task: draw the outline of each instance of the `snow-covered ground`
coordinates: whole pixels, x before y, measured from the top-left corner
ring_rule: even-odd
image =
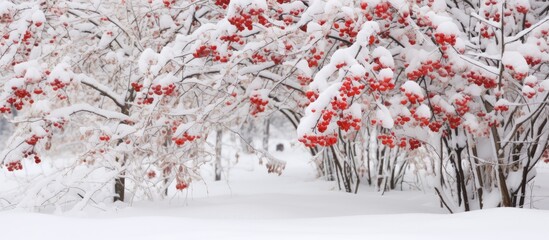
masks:
[[[549,235],[549,229],[545,226],[549,220],[549,211],[536,209],[494,209],[448,215],[430,192],[405,191],[392,191],[381,194],[363,186],[358,194],[349,194],[339,191],[334,183],[316,179],[307,153],[292,150],[281,153],[275,152],[276,157],[287,161],[286,171],[280,176],[267,174],[265,168],[250,158],[243,158],[231,166],[230,171],[224,174],[225,181],[217,182],[209,181],[193,183],[188,191],[181,192],[162,202],[138,202],[125,206],[116,206],[114,210],[91,212],[73,212],[58,214],[31,213],[23,210],[12,210],[0,212],[0,239],[24,239],[59,240],[72,239],[87,240],[126,239],[131,240],[150,239],[214,239],[219,240],[242,239],[416,239],[540,239]],[[534,208],[549,209],[549,197],[549,171],[542,167],[535,186],[535,194],[531,198]]]

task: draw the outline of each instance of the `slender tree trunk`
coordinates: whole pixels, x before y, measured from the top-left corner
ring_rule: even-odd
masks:
[[[124,202],[125,196],[125,171],[121,171],[118,176],[115,180],[115,195],[113,200],[114,202],[119,201]],[[116,161],[120,163],[121,167],[123,167],[125,163],[126,158],[125,154],[121,159],[116,157]]]
[[[114,202],[119,201],[123,202],[124,201],[125,193],[124,195],[125,189],[125,177],[115,178],[115,192],[116,196],[114,198]]]
[[[465,148],[458,148],[456,152],[457,156],[457,163],[458,169],[460,173],[457,180],[461,182],[460,187],[461,185],[461,192],[463,200],[464,206],[465,211],[470,211],[469,200],[467,190],[465,175],[465,172],[462,165],[463,165],[462,160],[462,152]]]
[[[263,150],[267,152],[269,150],[269,146],[270,130],[270,118],[267,118],[265,121],[264,131],[262,144],[263,146]]]
[[[124,170],[119,173],[119,175],[115,180],[115,195],[113,199],[114,202],[119,201],[124,202],[125,196],[125,172]],[[127,158],[126,154],[122,154],[122,158],[118,157],[116,158],[116,162],[118,162],[122,168],[124,167],[126,162]],[[121,113],[127,115],[129,115],[129,105],[125,105],[125,106],[121,108]],[[118,141],[117,146],[121,144],[124,141],[121,139],[119,140]]]
[[[222,167],[221,163],[222,155],[222,138],[223,132],[221,128],[219,128],[216,133],[216,145],[215,150],[216,154],[215,167],[215,181],[217,181],[221,180]]]
[[[480,209],[484,208],[483,207],[483,191],[484,185],[483,176],[483,172],[479,163],[478,159],[478,155],[476,147],[474,144],[471,150],[474,157],[471,162],[475,165],[474,167],[476,174],[476,178],[478,182],[478,186],[476,190],[477,191],[479,206]]]

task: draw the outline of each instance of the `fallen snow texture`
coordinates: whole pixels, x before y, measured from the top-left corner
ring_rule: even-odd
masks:
[[[185,217],[162,216],[152,212],[147,216],[84,218],[49,216],[39,214],[14,212],[0,213],[0,224],[3,229],[2,234],[4,239],[54,239],[58,240],[73,239],[77,235],[79,240],[114,239],[120,240],[129,239],[133,240],[168,239],[221,239],[225,240],[236,239],[313,239],[317,240],[328,239],[392,239],[460,239],[540,239],[549,234],[546,224],[549,219],[549,212],[532,210],[508,209],[493,209],[452,215],[430,214],[366,215],[311,218],[250,219],[200,219]],[[227,207],[246,208],[246,205],[233,205],[229,202]],[[283,207],[289,211],[295,208],[296,204]],[[202,211],[210,211],[205,206]]]
[[[74,212],[70,215],[51,215],[25,212],[18,210],[0,212],[0,227],[2,239],[19,240],[37,239],[46,240],[71,240],[77,238],[81,240],[158,240],[185,239],[215,240],[250,239],[302,240],[367,239],[411,239],[432,240],[495,239],[503,240],[530,239],[543,239],[549,232],[546,225],[549,220],[549,211],[526,209],[493,209],[455,214],[445,214],[432,194],[415,191],[390,191],[382,195],[365,186],[356,194],[347,194],[334,188],[335,183],[315,179],[314,166],[310,165],[308,153],[299,147],[291,147],[284,152],[274,152],[274,144],[270,150],[275,157],[287,160],[287,167],[282,176],[266,175],[264,167],[249,157],[244,157],[232,166],[230,172],[224,174],[230,181],[193,183],[190,190],[176,195],[165,202],[149,203],[136,203],[131,206],[108,212]],[[537,207],[549,207],[546,185],[534,184],[539,196],[530,197]],[[549,183],[549,165],[545,164],[534,181],[541,184]],[[290,142],[272,138],[273,143],[283,143],[290,147]]]

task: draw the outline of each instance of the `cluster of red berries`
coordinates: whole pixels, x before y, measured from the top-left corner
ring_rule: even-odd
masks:
[[[55,78],[51,83],[50,81],[50,85],[51,85],[53,90],[56,91],[63,88],[68,85],[65,83],[64,83],[57,78]]]
[[[489,19],[491,18],[493,21],[498,22],[501,20],[501,15],[498,10],[495,10],[494,13],[492,13],[485,11],[485,16],[488,20]]]
[[[514,78],[520,81],[526,77],[528,73],[523,73],[515,71],[514,66],[510,65],[505,65],[505,68],[509,70],[512,74]]]
[[[211,55],[216,55],[217,53],[217,46],[215,45],[202,45],[198,47],[193,54],[194,57],[197,58],[202,58],[207,57]]]
[[[429,124],[429,120],[428,118],[424,116],[420,116],[416,113],[416,109],[410,109],[411,114],[414,119],[421,127],[428,126]]]
[[[487,6],[494,5],[494,6],[499,2],[496,0],[487,0],[484,2],[485,6]]]
[[[335,114],[335,112],[330,110],[322,110],[321,112],[321,116],[320,120],[317,125],[317,128],[320,133],[322,133],[326,131],[332,119]]]
[[[297,76],[297,79],[299,83],[301,86],[305,86],[309,85],[310,81],[311,83],[313,79],[310,77],[305,76],[300,74],[300,75]]]
[[[35,146],[38,141],[39,140],[43,138],[44,137],[39,137],[35,135],[32,135],[30,138],[25,141],[27,144]]]
[[[318,67],[318,61],[323,58],[321,57],[325,54],[324,53],[323,51],[317,51],[317,49],[315,48],[311,48],[310,52],[312,55],[311,57],[307,58],[308,65],[310,68],[314,67]]]
[[[405,96],[406,96],[408,101],[412,104],[421,103],[424,101],[424,97],[415,93],[408,91],[401,87],[400,91],[404,92]],[[402,100],[401,103],[403,103]]]
[[[41,163],[41,159],[38,155],[34,155],[33,159],[34,157],[34,162],[37,164]]]
[[[183,181],[180,181],[178,178],[176,185],[176,189],[181,191],[185,189],[189,186],[187,182]]]
[[[155,98],[151,97],[146,96],[145,98],[139,97],[137,99],[137,104],[140,105],[144,104],[145,105],[152,104],[154,100],[154,99]]]
[[[225,55],[221,55],[217,50],[217,46],[215,45],[202,45],[197,48],[193,54],[194,58],[203,58],[211,56],[213,56],[213,61],[225,63],[228,62],[229,58],[230,56],[231,58],[231,54]]]
[[[389,11],[390,6],[389,2],[384,1],[376,5],[374,10],[374,14],[379,18],[391,21],[393,17],[393,12],[391,11]]]
[[[442,65],[440,61],[438,60],[434,61],[430,60],[422,61],[418,69],[415,69],[407,73],[407,78],[410,80],[416,80],[422,77],[427,75],[435,70],[440,69],[443,67]],[[444,67],[445,69],[451,71],[451,67],[452,66],[448,65]]]
[[[23,156],[23,158],[28,158],[30,156],[34,156],[32,155],[36,156],[36,153],[34,151],[30,150],[31,151],[24,151],[22,152]]]
[[[11,108],[4,105],[5,106],[0,107],[0,113],[11,113]]]
[[[232,104],[231,100],[236,100],[237,94],[236,92],[233,92],[230,94],[231,98],[232,99],[227,101],[224,103],[228,106]]]
[[[310,90],[305,93],[305,94],[307,98],[310,102],[314,102],[318,97],[319,95],[317,91]]]
[[[439,105],[437,104],[431,103],[431,108],[432,112],[436,115],[437,114],[439,114],[443,112],[443,108]],[[437,96],[433,93],[430,93],[429,96],[429,98],[434,98],[432,97]]]
[[[175,3],[175,0],[170,0],[172,1],[168,0],[163,0],[163,3],[165,7],[170,8],[171,5]]]
[[[143,87],[143,84],[140,84],[136,82],[133,82],[132,81],[131,86],[136,92],[140,92]]]
[[[525,56],[524,57],[528,65],[533,66],[540,64],[542,60],[540,59],[542,58],[536,58],[532,56],[527,55]]]
[[[32,32],[27,30],[23,36],[22,42],[25,42],[26,45],[29,45],[30,43],[29,41],[32,37]]]
[[[489,39],[495,36],[495,32],[485,24],[484,23],[480,30],[480,33],[481,37],[488,39]]]
[[[337,143],[337,138],[338,136],[336,132],[332,134],[318,136],[314,135],[305,135],[301,138],[298,140],[301,142],[307,147],[313,147],[320,146],[324,147],[331,146]]]
[[[340,69],[348,65],[344,62],[342,62],[335,65],[336,69]]]
[[[215,3],[214,4],[224,9],[226,9],[230,3],[231,0],[215,0]]]
[[[462,95],[462,97],[460,98],[455,99],[455,104],[457,108],[456,110],[459,115],[463,115],[468,112],[469,112],[470,108],[469,108],[468,104],[472,99],[472,97],[468,95]]]
[[[57,122],[53,122],[52,126],[59,129],[63,129],[63,128],[66,122],[66,120],[64,120]]]
[[[360,122],[361,124],[361,120],[360,118],[356,118],[353,116],[349,114],[350,115],[346,115],[340,116],[338,121],[337,122],[337,126],[338,124],[339,128],[345,131],[348,131],[351,127],[358,131],[361,127]]]
[[[526,85],[524,87],[523,85],[522,93],[524,96],[530,99],[532,99],[535,95],[536,97],[537,91],[532,88]],[[539,88],[542,89],[543,91],[543,88]],[[540,92],[542,92],[541,90]]]
[[[236,34],[231,34],[233,35],[225,35],[220,37],[220,40],[226,42],[233,43],[237,43],[241,45],[245,43],[244,42],[241,36]]]
[[[152,179],[156,177],[156,172],[152,170],[151,170],[147,172],[147,177],[150,179]]]
[[[151,92],[149,92],[149,95],[156,94],[156,95],[160,95],[171,96],[174,92],[175,88],[175,84],[171,83],[166,86],[161,86],[160,84],[151,86]]]
[[[380,71],[381,69],[388,68],[392,68],[389,66],[387,66],[381,62],[379,57],[375,57],[373,60],[372,69],[375,71]],[[371,37],[373,37],[372,35]]]
[[[494,119],[495,120],[486,121],[488,122],[488,126],[491,127],[499,127],[500,125],[499,121],[498,121]]]
[[[254,52],[251,57],[252,61],[253,64],[254,62],[254,64],[266,62],[267,60],[266,56],[265,56],[258,52]],[[266,50],[265,48],[264,50]]]
[[[260,94],[256,94],[258,93],[254,94],[250,97],[251,109],[251,114],[252,116],[256,116],[259,113],[264,112],[269,101],[270,100],[261,98]]]
[[[273,63],[277,64],[275,65],[280,65],[283,61],[284,60],[284,56],[279,54],[272,54],[270,58]]]
[[[358,29],[356,27],[355,21],[351,19],[346,19],[342,26],[341,27],[340,23],[336,22],[333,24],[334,28],[338,30],[339,32],[339,37],[343,37],[347,36],[350,38],[350,42],[354,42],[354,38],[356,37],[358,33]]]
[[[483,86],[487,89],[496,88],[497,86],[497,82],[495,78],[491,78],[483,75],[478,72],[474,71],[471,71],[461,76],[469,81],[479,86]]]
[[[21,110],[24,104],[24,100],[29,102],[31,104],[35,103],[33,102],[35,101],[31,98],[31,94],[27,90],[22,88],[18,88],[15,86],[12,87],[14,97],[10,97],[5,101],[15,107],[17,110]]]
[[[455,129],[461,125],[461,118],[459,116],[452,114],[448,114],[446,117],[448,122],[451,129]]]
[[[411,118],[407,116],[399,115],[395,118],[394,123],[396,125],[402,126],[411,120]]]
[[[249,9],[247,13],[243,10],[240,11],[238,15],[234,16],[233,16],[228,19],[229,23],[236,27],[239,31],[244,31],[245,29],[252,30],[254,21],[256,21],[263,25],[265,25],[269,22],[267,20],[263,15],[264,9],[258,8],[259,9],[252,8],[250,9]]]
[[[289,11],[289,13],[290,15],[298,17],[296,16],[298,16],[305,11],[304,10],[303,8],[296,8]]]
[[[14,162],[10,162],[6,164],[5,165],[10,172],[17,170],[22,170],[23,168],[22,163],[21,165],[21,161],[12,161]]]
[[[412,150],[416,149],[420,147],[421,147],[421,143],[418,139],[412,138],[411,137],[408,141],[409,145],[409,149]]]
[[[507,105],[501,104],[496,104],[494,107],[494,111],[499,112],[504,112],[509,110],[509,107]]]
[[[400,15],[399,16],[397,20],[398,23],[404,25],[402,26],[407,26],[409,25],[409,21],[408,23],[407,19],[409,15],[409,12],[404,12]],[[415,44],[415,40],[414,39],[412,44],[412,40],[410,40],[410,42],[413,46]]]
[[[100,141],[104,141],[106,142],[110,141],[110,136],[104,134],[100,136],[99,135],[99,139]]]
[[[16,102],[16,99],[14,98],[8,98],[7,100],[7,104],[8,103],[15,107],[17,111],[18,110],[21,110],[23,106],[23,102],[22,101]]]
[[[39,156],[35,154],[33,158],[34,159],[34,163],[39,164],[42,162],[42,158],[41,160]]]
[[[191,142],[198,138],[200,138],[200,136],[197,136],[191,135],[186,132],[180,137],[173,137],[172,139],[175,143],[176,145],[181,146],[185,144],[187,142]]]
[[[405,137],[401,137],[400,140],[400,142],[398,146],[401,148],[405,148],[407,147],[411,150],[417,149],[418,148],[421,146],[421,142],[417,139],[413,138],[408,139]]]
[[[360,7],[362,10],[366,10],[368,7],[368,3],[365,1],[364,1],[360,3]]]
[[[433,132],[439,132],[441,127],[442,127],[443,123],[439,121],[433,121],[435,122],[430,122],[429,125],[429,129]]]
[[[369,91],[372,92],[376,91],[383,92],[389,91],[394,89],[395,85],[392,78],[388,77],[387,77],[378,80],[374,78],[368,78]]]
[[[453,46],[456,42],[456,38],[455,34],[448,34],[440,33],[436,33],[434,34],[435,38],[435,41],[440,45],[444,45],[447,43]]]
[[[439,76],[443,78],[448,77],[454,77],[456,73],[455,72],[453,69],[453,62],[452,64],[451,62],[446,65],[440,67],[436,67],[437,71],[436,71]],[[434,76],[430,76],[432,79],[436,79]]]
[[[337,111],[338,110],[346,110],[348,107],[347,99],[346,97],[342,97],[340,98],[334,97],[334,98],[330,103],[332,107],[332,109]]]
[[[340,96],[343,97],[347,96],[348,97],[353,97],[353,96],[361,94],[362,90],[366,89],[364,84],[360,84],[360,77],[356,76],[354,77],[348,76],[342,81],[342,85],[339,90],[340,92]]]
[[[390,133],[392,134],[381,134],[377,136],[377,139],[381,141],[381,144],[386,146],[390,148],[394,148],[396,145],[396,140],[394,134],[395,133]]]
[[[20,89],[15,86],[14,87],[13,85],[12,90],[14,90],[13,94],[17,97],[21,99],[28,97],[32,96],[31,95],[26,89],[21,89],[23,88]]]

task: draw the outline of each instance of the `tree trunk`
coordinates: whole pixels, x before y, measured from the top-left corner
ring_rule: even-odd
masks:
[[[221,163],[222,155],[222,138],[223,132],[221,128],[219,128],[216,133],[216,145],[215,150],[216,154],[215,167],[215,181],[217,181],[221,180],[222,167]]]
[[[263,140],[262,144],[263,146],[263,150],[267,152],[269,150],[269,146],[270,128],[270,118],[267,118],[265,121],[264,132],[263,136]]]
[[[119,201],[124,202],[125,192],[125,172],[124,170],[119,173],[119,175],[115,180],[115,195],[113,199],[113,202]],[[120,165],[121,168],[123,168],[125,164],[126,160],[126,154],[122,154],[122,158],[117,157],[116,160]],[[125,105],[125,106],[121,108],[121,113],[127,115],[129,115],[129,105]],[[117,146],[121,144],[123,141],[122,139],[119,139],[117,145]]]
[[[115,180],[115,195],[113,201],[114,202],[119,201],[124,202],[125,192],[125,171],[121,171],[118,176]],[[120,163],[121,167],[123,167],[125,163],[126,158],[125,154],[120,160],[117,156],[116,161]]]
[[[125,192],[125,177],[122,176],[115,179],[115,192],[116,196],[114,196],[114,202],[119,201],[124,202]],[[123,174],[122,172],[121,174]]]

